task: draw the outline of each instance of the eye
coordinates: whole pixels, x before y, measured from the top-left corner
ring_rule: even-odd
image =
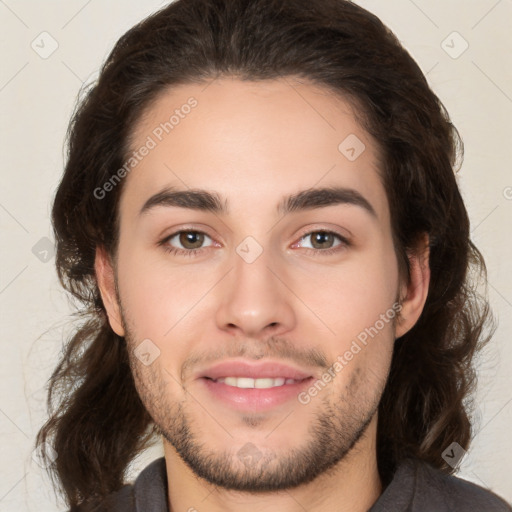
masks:
[[[168,236],[159,243],[164,249],[168,253],[190,256],[195,256],[206,247],[201,247],[204,242],[205,238],[211,239],[206,233],[195,230],[180,230]],[[171,241],[175,240],[174,243],[181,244],[182,248],[171,245]]]
[[[214,245],[204,246],[205,238],[212,240],[206,233],[196,230],[180,230],[164,238],[159,244],[168,253],[176,255],[181,255],[190,257],[198,255],[208,247]],[[300,239],[301,241],[310,238],[312,241],[309,248],[297,243],[292,247],[299,247],[304,248],[315,255],[327,255],[339,252],[344,248],[350,246],[350,242],[343,236],[335,232],[326,230],[317,230],[304,234]],[[333,246],[333,244],[337,238],[339,243]],[[182,247],[176,247],[172,244],[180,244]]]
[[[336,253],[346,247],[350,246],[350,242],[343,236],[333,231],[321,230],[312,231],[302,236],[300,240],[311,238],[310,247],[305,247],[309,252],[310,251],[317,255],[319,254],[323,255]],[[338,244],[333,246],[335,239],[339,240]],[[300,247],[304,247],[301,243]]]

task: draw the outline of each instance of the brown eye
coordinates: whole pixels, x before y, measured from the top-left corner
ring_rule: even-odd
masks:
[[[195,249],[200,248],[204,241],[205,235],[202,233],[194,231],[183,231],[178,234],[180,244],[186,249],[191,249],[191,250]]]
[[[319,231],[307,235],[311,237],[312,245],[315,248],[322,249],[326,249],[331,248],[335,238],[334,234],[329,232]]]
[[[207,234],[200,231],[192,230],[180,230],[168,236],[158,244],[163,247],[165,251],[175,255],[194,256],[203,251],[203,249],[207,249],[209,246],[203,246],[206,238],[212,240]]]
[[[301,241],[298,245],[314,255],[329,255],[337,253],[340,251],[345,249],[351,245],[349,241],[343,236],[335,232],[324,230],[317,230],[305,234],[301,237]],[[309,247],[305,242],[303,242],[309,240]],[[337,238],[338,243],[335,242]]]

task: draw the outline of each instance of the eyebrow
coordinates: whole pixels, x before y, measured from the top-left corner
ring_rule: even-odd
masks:
[[[341,187],[326,187],[322,188],[310,188],[285,197],[277,206],[277,213],[284,215],[295,212],[314,209],[341,204],[353,205],[361,208],[373,217],[377,218],[376,212],[372,205],[364,196],[354,189]],[[216,193],[203,189],[197,189],[180,190],[173,187],[167,187],[149,198],[144,204],[139,213],[140,217],[156,207],[177,207],[202,211],[209,211],[216,214],[225,215],[229,213],[227,200],[222,201],[221,197]]]

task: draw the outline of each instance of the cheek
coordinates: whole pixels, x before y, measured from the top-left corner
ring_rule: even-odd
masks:
[[[132,251],[125,250],[118,266],[120,291],[125,317],[137,339],[149,338],[164,348],[166,343],[173,341],[173,350],[179,350],[179,341],[194,334],[205,321],[199,317],[204,314],[203,306],[207,303],[202,300],[218,279],[214,271],[199,272],[195,265],[171,265],[162,258],[158,258],[146,251],[136,249]]]
[[[161,337],[165,330],[164,322],[169,323],[173,321],[168,312],[176,310],[187,291],[185,277],[181,272],[177,272],[169,280],[169,271],[149,260],[148,256],[125,250],[123,256],[119,258],[118,269],[119,287],[124,311],[127,318],[139,334],[151,338],[152,336]]]
[[[377,327],[388,337],[391,330],[391,321],[397,314],[393,308],[398,290],[398,275],[394,255],[381,251],[367,252],[353,255],[339,265],[317,267],[308,272],[304,272],[301,279],[297,280],[295,289],[310,309],[315,312],[335,339],[346,342],[354,338],[360,333],[378,323]],[[385,325],[382,326],[381,315],[386,315]]]

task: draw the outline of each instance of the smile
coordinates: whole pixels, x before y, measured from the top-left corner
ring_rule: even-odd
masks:
[[[223,377],[225,378],[213,379],[217,382],[220,382],[230,386],[241,388],[254,388],[263,389],[293,384],[301,381],[295,379],[279,377],[273,378],[262,378],[234,377]]]

